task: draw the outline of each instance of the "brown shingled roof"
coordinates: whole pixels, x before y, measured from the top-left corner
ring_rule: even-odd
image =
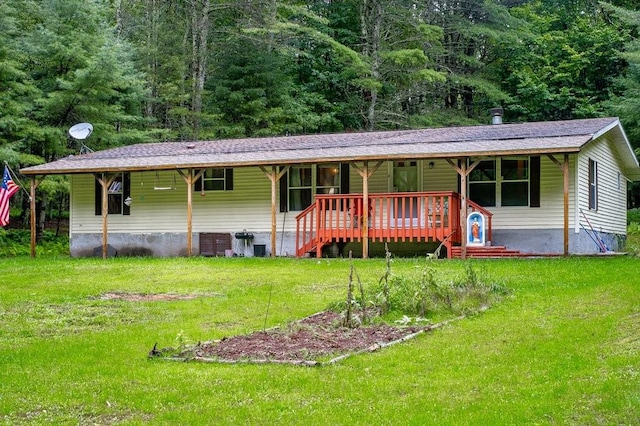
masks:
[[[558,153],[563,152],[577,152],[597,135],[620,124],[617,118],[602,118],[581,120],[457,127],[391,131],[348,133],[220,140],[208,141],[149,143],[121,147],[75,156],[71,156],[46,164],[21,169],[21,173],[29,175],[83,173],[111,171],[126,171],[213,167],[267,166],[284,164],[376,160],[399,158],[449,158],[469,156]]]

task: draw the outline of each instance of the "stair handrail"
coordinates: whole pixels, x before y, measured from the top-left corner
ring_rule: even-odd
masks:
[[[317,203],[314,202],[296,216],[296,255],[300,257],[300,250],[304,249],[304,248],[316,238],[316,230],[314,222],[317,222],[317,218],[315,218],[313,214],[317,209]],[[305,226],[301,233],[300,225],[303,221],[300,220],[307,216],[311,216],[308,222],[304,220]],[[309,234],[309,240],[306,239]]]

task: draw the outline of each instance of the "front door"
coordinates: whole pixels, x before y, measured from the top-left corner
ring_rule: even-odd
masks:
[[[412,192],[417,192],[419,189],[419,174],[418,163],[415,159],[405,161],[394,161],[392,173],[393,185],[393,191],[401,193]],[[420,209],[418,197],[402,197],[395,201],[393,206],[394,216],[397,227],[405,226],[409,226],[410,221],[417,222]]]

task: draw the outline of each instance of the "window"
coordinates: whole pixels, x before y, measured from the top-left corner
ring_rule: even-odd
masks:
[[[336,194],[340,192],[340,169],[338,164],[330,164],[326,165],[317,165],[316,182],[316,194]]]
[[[348,164],[343,164],[331,163],[333,164],[309,165],[298,165],[290,167],[287,174],[280,181],[280,211],[301,211],[311,205],[314,198],[314,194],[336,194],[348,192]]]
[[[499,160],[482,160],[469,175],[469,199],[484,207],[503,206],[521,206],[540,207],[540,157],[506,157]]]
[[[293,166],[288,170],[289,196],[289,210],[294,211],[301,211],[311,204],[313,189],[312,166]]]
[[[201,178],[196,181],[194,185],[194,189],[201,192],[208,191],[228,191],[233,190],[233,168],[212,168],[205,170]]]
[[[598,189],[597,162],[589,158],[588,163],[588,171],[589,193],[589,209],[593,210],[597,210],[598,206]]]
[[[484,207],[496,206],[496,160],[486,160],[480,162],[469,175],[469,199]]]
[[[529,162],[528,158],[519,158],[515,159],[503,158],[501,161],[501,175],[502,179],[501,188],[501,206],[529,206]]]
[[[108,188],[108,214],[113,215],[121,214],[122,215],[130,215],[130,208],[125,201],[130,197],[130,177],[129,173],[123,173],[117,175]],[[95,183],[95,215],[102,215],[102,187],[99,181],[96,178]]]
[[[418,161],[393,161],[393,186],[394,192],[418,192]]]

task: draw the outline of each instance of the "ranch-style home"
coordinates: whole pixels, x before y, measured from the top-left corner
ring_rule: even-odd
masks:
[[[640,180],[640,166],[617,117],[580,120],[508,124],[493,125],[205,141],[146,143],[71,156],[49,163],[22,169],[20,173],[30,176],[32,196],[44,175],[70,174],[70,250],[72,256],[144,255],[157,256],[212,255],[243,256],[336,256],[349,252],[365,257],[382,252],[386,242],[393,253],[422,254],[434,252],[447,257],[586,254],[618,250],[626,235],[627,181]]]

